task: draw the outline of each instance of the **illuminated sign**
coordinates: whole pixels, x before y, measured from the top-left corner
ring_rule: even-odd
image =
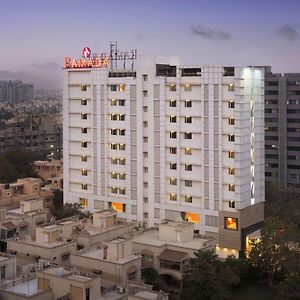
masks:
[[[91,51],[89,47],[84,47],[86,48],[83,48],[82,52],[82,56],[86,58],[89,57],[90,57]]]
[[[76,59],[72,59],[69,57],[65,57],[64,62],[64,68],[67,69],[86,68],[108,68],[110,65],[109,59],[107,58],[100,58],[98,57],[94,58]]]

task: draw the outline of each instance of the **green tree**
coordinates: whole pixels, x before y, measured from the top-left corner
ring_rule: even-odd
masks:
[[[286,250],[284,234],[286,225],[279,218],[273,217],[267,218],[263,227],[261,230],[261,240],[253,244],[249,256],[249,261],[255,266],[259,268],[263,272],[267,274],[268,281],[268,285],[272,287],[275,273],[281,270],[285,259]]]
[[[209,300],[223,300],[231,298],[231,289],[239,283],[240,279],[228,265],[217,259],[217,256],[211,251],[201,251],[195,252],[195,257],[190,259],[189,263],[184,270],[183,281],[183,287],[181,299],[186,300],[200,300],[204,299]]]

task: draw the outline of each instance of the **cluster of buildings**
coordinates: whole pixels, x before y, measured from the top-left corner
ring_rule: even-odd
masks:
[[[33,100],[34,88],[35,87],[31,84],[26,84],[19,80],[17,80],[11,81],[13,80],[3,81],[4,80],[0,81],[0,102],[16,103],[23,102],[29,102]]]

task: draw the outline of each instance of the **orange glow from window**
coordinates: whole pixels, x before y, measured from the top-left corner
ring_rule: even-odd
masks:
[[[118,212],[122,212],[124,211],[123,207],[123,203],[116,202],[112,202],[112,206],[114,210]]]
[[[234,230],[238,230],[238,220],[237,218],[225,217],[225,229]]]
[[[195,223],[199,223],[200,221],[200,219],[199,214],[196,213],[186,212],[185,216],[187,220],[187,221]]]
[[[80,198],[80,202],[79,200],[81,206],[84,208],[86,208],[88,204],[88,199],[86,198]]]

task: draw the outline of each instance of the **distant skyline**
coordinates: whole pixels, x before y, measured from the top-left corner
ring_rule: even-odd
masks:
[[[1,7],[0,30],[1,41],[0,54],[0,79],[19,79],[27,83],[33,83],[36,88],[62,88],[62,68],[64,56],[79,58],[83,47],[88,46],[95,52],[109,52],[109,41],[117,41],[120,49],[125,50],[138,49],[138,54],[152,54],[178,56],[182,64],[265,65],[271,65],[274,72],[300,72],[300,21],[299,16],[300,0],[253,0],[249,1],[227,0],[150,0],[108,1],[92,0],[88,1],[68,0],[57,0],[45,1],[30,0],[22,1],[0,0]]]

